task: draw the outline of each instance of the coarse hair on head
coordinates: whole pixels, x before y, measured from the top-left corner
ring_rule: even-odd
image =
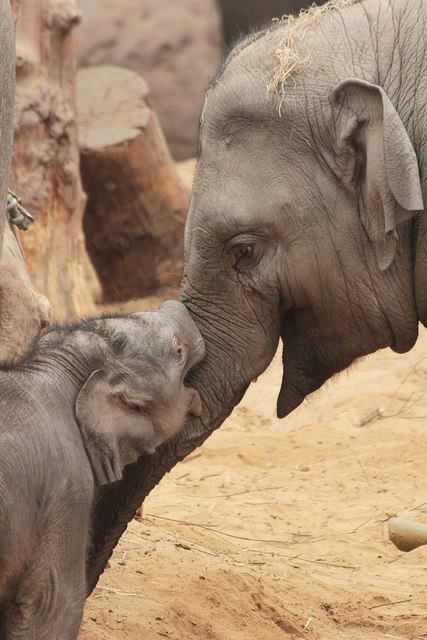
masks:
[[[298,44],[302,41],[307,30],[316,25],[323,16],[361,2],[363,0],[330,0],[324,4],[320,5],[313,4],[307,8],[300,11],[299,15],[284,15],[280,18],[274,19],[262,29],[251,33],[235,41],[227,56],[209,85],[206,97],[221,78],[226,69],[233,60],[248,47],[270,33],[274,33],[281,30],[283,34],[273,51],[273,59],[271,78],[267,89],[280,97],[279,111],[285,95],[284,90],[291,78],[300,73],[309,65],[311,54],[302,57],[298,50]],[[203,108],[201,119],[203,125]]]
[[[331,0],[320,6],[314,4],[307,8],[302,10],[298,16],[285,16],[278,22],[279,26],[283,27],[283,36],[274,51],[275,62],[270,86],[270,90],[277,94],[283,102],[284,89],[290,78],[300,73],[308,66],[310,59],[310,53],[303,58],[298,51],[298,45],[304,38],[306,31],[310,29],[318,23],[323,16],[335,11],[361,2],[363,0]]]

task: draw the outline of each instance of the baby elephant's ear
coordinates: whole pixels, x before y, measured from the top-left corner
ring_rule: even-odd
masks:
[[[76,418],[80,428],[85,449],[91,464],[96,484],[100,485],[120,480],[122,476],[122,471],[125,466],[134,462],[144,453],[154,453],[155,448],[160,444],[161,440],[155,431],[154,425],[148,416],[144,414],[144,401],[139,397],[137,403],[125,403],[126,389],[123,385],[113,387],[107,379],[102,371],[98,370],[91,375],[77,397],[75,408]]]

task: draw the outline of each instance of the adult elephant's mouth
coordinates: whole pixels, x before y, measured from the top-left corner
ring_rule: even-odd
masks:
[[[390,344],[390,348],[396,353],[402,354],[407,352],[412,349],[416,342],[418,337],[418,330],[414,332],[406,332],[408,333],[401,332],[400,339],[396,334],[391,323],[387,319],[387,323],[390,331],[391,339]]]

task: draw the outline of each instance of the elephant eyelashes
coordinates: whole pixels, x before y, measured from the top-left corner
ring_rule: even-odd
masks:
[[[237,245],[233,247],[232,252],[234,263],[234,268],[237,269],[240,263],[245,260],[252,258],[254,253],[254,245],[251,243],[243,243]]]
[[[123,394],[118,394],[116,397],[119,402],[127,408],[134,412],[141,413],[145,414],[149,408],[147,403],[139,404],[130,400]]]

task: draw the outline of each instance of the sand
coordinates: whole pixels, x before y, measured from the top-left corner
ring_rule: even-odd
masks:
[[[361,362],[330,383],[284,421],[277,420],[274,409],[281,376],[280,357],[276,358],[266,373],[253,385],[227,422],[200,448],[168,475],[145,502],[143,518],[132,522],[86,607],[81,640],[159,640],[166,637],[177,640],[280,640],[302,638],[329,640],[427,639],[426,546],[404,555],[388,541],[386,520],[395,515],[426,523],[427,445],[424,428],[427,423],[427,331],[423,331],[414,350],[402,356],[384,350]]]

